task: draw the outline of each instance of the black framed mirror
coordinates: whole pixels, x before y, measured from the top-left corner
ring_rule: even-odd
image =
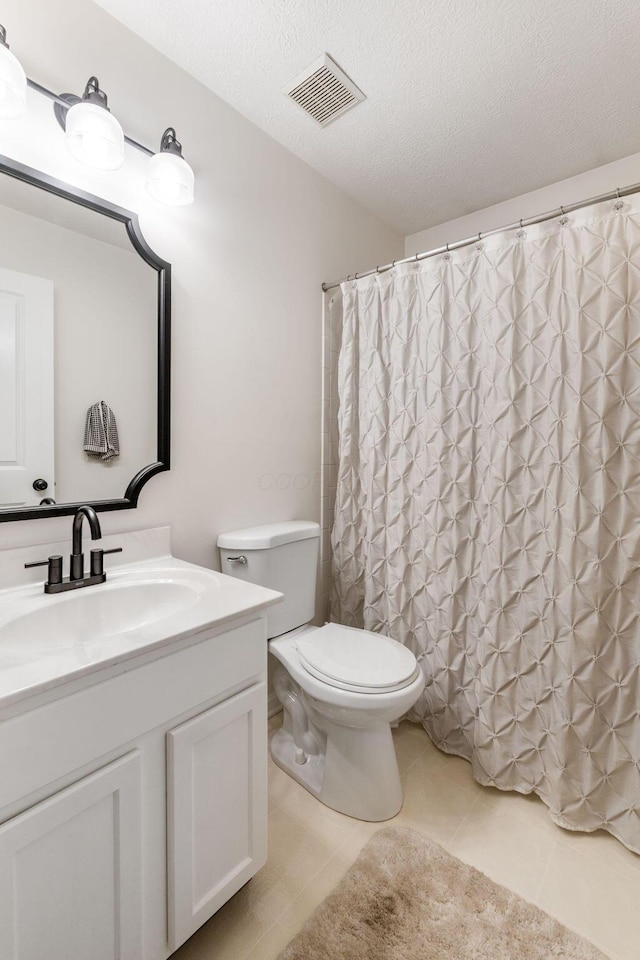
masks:
[[[136,214],[0,155],[0,320],[0,522],[74,514],[80,504],[89,503],[99,512],[135,508],[143,486],[155,475],[170,468],[170,382],[171,266],[154,253],[142,234]],[[96,411],[103,411],[97,446],[93,433]]]

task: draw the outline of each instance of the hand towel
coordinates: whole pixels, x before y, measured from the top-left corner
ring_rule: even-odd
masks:
[[[99,401],[91,406],[87,411],[84,440],[84,451],[90,456],[105,461],[110,461],[120,453],[118,431],[115,416],[105,401]]]

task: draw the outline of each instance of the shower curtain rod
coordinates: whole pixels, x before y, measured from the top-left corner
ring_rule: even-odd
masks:
[[[420,261],[441,254],[450,252],[477,243],[486,238],[500,233],[535,225],[598,203],[620,199],[640,192],[640,182],[635,184],[584,200],[560,207],[540,215],[521,219],[513,223],[484,232],[480,232],[462,240],[447,244],[364,271],[349,275],[337,281],[321,284],[324,292],[339,286],[343,282],[360,279],[378,273],[383,273],[400,264]]]

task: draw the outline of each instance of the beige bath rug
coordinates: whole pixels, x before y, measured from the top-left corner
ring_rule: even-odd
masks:
[[[279,960],[608,960],[598,949],[540,910],[412,830],[389,827],[376,833],[333,893],[322,904],[281,955]]]

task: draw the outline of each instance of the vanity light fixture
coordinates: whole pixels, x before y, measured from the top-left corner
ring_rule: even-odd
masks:
[[[16,118],[26,113],[27,78],[21,64],[10,50],[6,38],[6,29],[0,24],[0,116],[6,118]]]
[[[99,169],[110,170],[118,169],[124,163],[124,135],[120,124],[110,111],[107,102],[107,96],[100,87],[98,79],[93,75],[88,81],[81,99],[73,104],[66,113],[65,122],[65,138],[67,149],[76,160]]]
[[[175,129],[169,126],[164,132],[161,139],[160,151],[151,158],[148,165],[146,183],[146,188],[150,195],[159,201],[172,206],[184,206],[193,203],[194,197],[194,175],[191,168],[182,155],[182,144],[177,140]]]
[[[95,76],[89,78],[82,97],[68,93],[57,94],[27,76],[7,44],[5,27],[0,24],[0,118],[11,118],[23,115],[27,109],[27,87],[51,100],[57,121],[65,132],[65,140],[68,151],[78,161],[101,170],[115,170],[121,167],[125,158],[125,143],[150,157],[146,180],[146,189],[159,202],[173,206],[185,206],[194,202],[194,172],[182,156],[182,145],[177,139],[175,129],[170,127],[165,130],[157,153],[124,133],[120,124],[109,109],[106,95]]]

